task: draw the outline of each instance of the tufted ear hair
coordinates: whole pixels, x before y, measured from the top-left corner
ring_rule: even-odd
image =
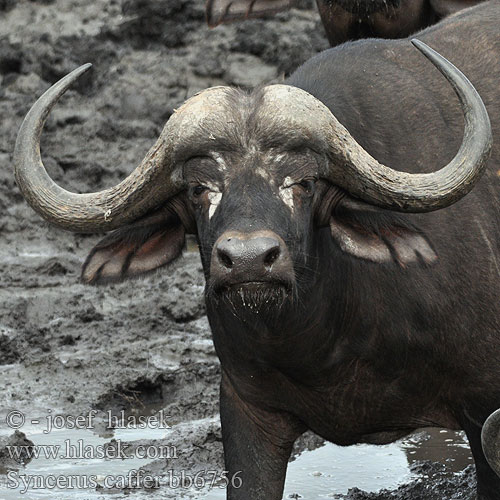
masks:
[[[361,201],[346,196],[340,202],[331,216],[329,222],[332,237],[342,251],[357,258],[378,263],[395,263],[404,268],[411,264],[430,265],[436,262],[438,258],[430,242],[424,234],[414,227],[404,217],[390,211],[379,209]]]
[[[180,218],[186,218],[178,213],[180,207],[182,211],[182,203],[170,203],[129,225],[111,232],[92,249],[83,266],[81,278],[84,283],[99,284],[116,282],[143,275],[170,263],[180,256],[185,243],[186,225]]]

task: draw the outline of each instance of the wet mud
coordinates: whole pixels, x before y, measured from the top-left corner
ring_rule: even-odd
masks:
[[[56,182],[75,192],[97,191],[116,184],[139,163],[176,107],[199,90],[216,85],[253,86],[272,81],[278,81],[312,55],[328,46],[313,0],[300,1],[299,8],[268,19],[210,29],[205,26],[203,0],[0,0],[0,498],[19,498],[6,487],[7,470],[33,470],[40,459],[11,459],[6,447],[27,445],[59,436],[55,430],[45,435],[32,421],[43,422],[49,415],[86,415],[95,409],[93,434],[106,442],[117,439],[118,431],[108,428],[109,416],[148,416],[164,410],[172,431],[146,438],[137,433],[123,436],[131,452],[140,445],[168,443],[179,452],[175,459],[146,460],[137,466],[152,474],[162,475],[166,469],[177,471],[224,470],[218,409],[219,364],[214,351],[203,301],[203,274],[193,241],[181,259],[163,271],[132,282],[97,288],[79,284],[80,266],[100,235],[71,234],[49,226],[27,206],[15,185],[11,158],[17,131],[32,102],[53,83],[80,64],[91,62],[94,66],[64,97],[49,117],[42,142],[42,153],[47,170]],[[406,485],[378,493],[366,493],[352,488],[344,499],[472,499],[474,484],[473,465],[458,473],[445,472],[435,456],[432,461],[412,464],[414,474]],[[322,446],[323,440],[309,433],[297,441],[294,456]],[[25,421],[17,430],[5,421],[13,410],[24,415]],[[122,498],[126,489],[108,490],[100,485],[92,491],[97,495],[115,493],[111,498]],[[162,484],[162,498],[180,497]],[[186,491],[182,493],[192,498],[205,498],[204,494]],[[63,498],[91,498],[68,491]],[[136,498],[148,492],[139,488]],[[353,473],[351,487],[358,485]],[[58,498],[53,491],[47,498]]]

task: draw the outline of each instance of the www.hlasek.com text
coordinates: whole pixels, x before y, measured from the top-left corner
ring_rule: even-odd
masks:
[[[83,438],[73,442],[68,439],[64,441],[63,445],[54,444],[52,445],[10,445],[6,446],[7,451],[11,459],[18,461],[23,461],[41,458],[49,460],[54,459],[76,459],[80,460],[91,459],[127,459],[131,458],[146,459],[178,459],[177,447],[174,445],[139,445],[133,446],[129,443],[125,443],[120,440],[115,440],[111,443],[97,445],[85,444]]]

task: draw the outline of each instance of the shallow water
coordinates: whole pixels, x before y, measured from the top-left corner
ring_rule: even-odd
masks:
[[[443,461],[450,474],[462,470],[473,461],[463,433],[440,429],[424,429],[405,439],[385,446],[363,445],[340,447],[329,443],[313,451],[305,451],[295,460],[289,464],[284,498],[318,499],[330,498],[336,494],[345,494],[349,488],[357,487],[367,492],[376,492],[382,489],[393,489],[418,477],[409,469],[412,463],[423,460]],[[152,460],[137,457],[124,459],[86,458],[47,458],[42,456],[28,463],[19,473],[31,476],[96,476],[100,482],[105,475],[126,475],[132,469],[138,469]],[[94,500],[106,498],[120,499],[131,497],[115,490],[113,496],[95,489],[31,489],[23,492],[23,482],[13,488],[15,480],[3,476],[0,480],[0,500],[36,500],[41,499],[62,500]],[[77,446],[79,439],[85,449],[109,443],[109,437],[101,437],[90,430],[54,430],[46,435],[43,431],[45,426],[30,426],[22,428],[26,435],[37,445],[59,445],[63,456],[68,445]],[[208,500],[225,500],[225,491],[220,488],[197,490],[175,490],[165,487],[153,494],[135,490],[133,498],[138,500],[152,497],[161,492],[161,497],[170,498],[173,493],[178,497]],[[122,429],[115,431],[114,439],[129,442],[137,440],[168,438],[168,432],[183,432],[182,423],[170,429]]]
[[[408,438],[388,445],[380,446],[362,444],[348,447],[340,447],[329,443],[319,449],[304,453],[294,462],[290,464],[285,489],[285,498],[302,498],[306,500],[329,498],[334,494],[345,494],[351,488],[355,487],[368,492],[377,492],[383,489],[395,489],[402,484],[417,478],[418,474],[411,472],[410,465],[418,461],[425,460],[441,461],[446,464],[450,474],[460,471],[473,462],[469,447],[462,432],[458,432],[441,429],[425,429]],[[429,477],[429,482],[434,479]]]

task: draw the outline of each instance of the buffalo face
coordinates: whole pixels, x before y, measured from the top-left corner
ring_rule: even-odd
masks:
[[[313,228],[315,209],[315,195],[322,156],[307,148],[307,138],[296,134],[288,138],[275,120],[264,117],[265,107],[258,105],[262,96],[258,94],[240,95],[240,108],[250,111],[239,120],[235,119],[233,125],[238,141],[227,151],[220,149],[190,158],[183,166],[183,176],[188,187],[187,196],[194,220],[207,282],[207,300],[226,301],[232,307],[243,307],[256,311],[283,304],[297,296],[297,287],[308,280],[308,274],[313,266]],[[295,143],[286,148],[286,139]]]

